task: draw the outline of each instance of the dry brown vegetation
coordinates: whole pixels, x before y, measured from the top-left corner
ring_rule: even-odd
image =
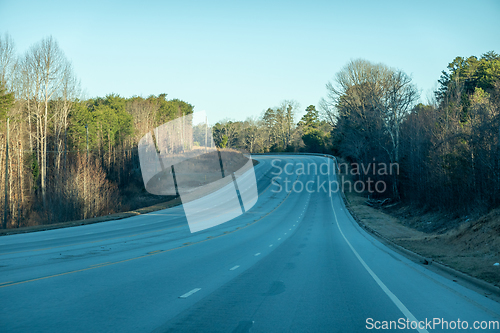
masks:
[[[123,98],[114,94],[83,100],[79,83],[70,63],[54,38],[48,37],[34,44],[23,54],[19,55],[14,52],[14,44],[9,35],[0,36],[0,125],[0,208],[1,228],[14,228],[91,218],[171,200],[172,196],[152,196],[145,191],[138,159],[137,143],[140,138],[154,128],[193,112],[193,106],[177,99],[168,100],[165,93],[157,96]],[[188,148],[193,144],[190,122],[182,122],[181,137]]]
[[[452,268],[500,287],[500,266],[493,266],[500,261],[500,209],[495,209],[485,215],[480,215],[464,217],[457,217],[450,213],[430,212],[425,213],[415,208],[399,204],[376,208],[367,205],[368,198],[364,195],[352,192],[346,192],[347,204],[355,218],[387,239],[411,251],[444,264]],[[344,175],[341,177],[346,179],[349,177]]]

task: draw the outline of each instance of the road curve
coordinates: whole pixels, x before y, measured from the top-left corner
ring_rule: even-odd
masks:
[[[461,286],[399,255],[362,230],[348,213],[338,193],[328,193],[328,183],[335,181],[331,159],[314,156],[254,156],[260,162],[255,168],[259,198],[253,208],[231,221],[200,232],[191,233],[181,206],[126,219],[76,227],[0,237],[0,332],[350,332],[373,331],[385,324],[398,324],[401,331],[415,323],[419,332],[443,331],[445,320],[448,326],[467,323],[467,330],[500,321],[500,304]],[[434,320],[435,326],[428,326]]]

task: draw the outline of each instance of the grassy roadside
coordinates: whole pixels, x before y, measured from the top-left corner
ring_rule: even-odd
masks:
[[[500,262],[500,209],[493,210],[486,215],[468,218],[456,218],[440,213],[422,213],[414,211],[410,214],[411,208],[397,205],[389,208],[376,208],[366,205],[367,198],[360,194],[352,192],[346,192],[347,205],[355,219],[394,243],[424,257],[429,258],[461,272],[500,287],[500,266],[493,265]]]

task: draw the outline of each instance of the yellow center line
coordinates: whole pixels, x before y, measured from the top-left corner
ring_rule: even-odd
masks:
[[[100,242],[105,241],[113,240],[125,237],[134,237],[140,235],[151,233],[159,232],[172,229],[179,228],[183,227],[183,225],[179,226],[173,227],[167,228],[136,234],[129,236],[122,236],[104,239],[94,241],[69,244],[51,247],[39,249],[29,250],[16,251],[12,252],[0,253],[0,256],[11,254],[15,254],[28,252],[35,251],[33,252],[48,250],[65,247],[71,246],[75,246]],[[269,188],[272,184],[271,182],[266,189],[259,194],[258,193],[258,197],[259,197],[265,193]],[[155,214],[147,213],[150,215],[162,215],[164,214]],[[180,215],[173,215],[176,216],[182,216]],[[169,215],[170,214],[166,214],[164,215]]]
[[[47,250],[66,247],[71,246],[75,246],[94,243],[98,243],[100,242],[114,240],[126,237],[131,237],[129,236],[117,236],[119,237],[115,237],[103,239],[87,242],[76,243],[57,246],[45,248],[30,250],[25,250],[12,252],[0,253],[0,256],[11,254],[15,254],[29,252],[34,252]],[[185,225],[182,225],[178,226],[167,228],[136,234],[134,236],[163,231],[173,229],[180,228],[184,226]]]
[[[8,284],[14,282],[12,281],[7,281],[9,282],[4,282],[0,283],[0,285]]]
[[[91,267],[104,265],[109,263],[111,262],[106,262],[102,263],[91,265],[89,266]]]
[[[94,269],[118,264],[152,256],[162,253],[164,253],[201,243],[231,234],[232,233],[242,230],[254,224],[263,219],[280,207],[288,198],[292,192],[291,190],[280,204],[272,210],[258,219],[253,222],[246,225],[238,228],[231,231],[227,231],[219,235],[199,241],[195,242],[190,242],[180,246],[166,250],[159,250],[150,252],[145,255],[140,256],[122,260],[114,262],[109,262],[95,265],[85,268],[66,272],[28,280],[16,282],[7,282],[0,286],[0,288],[8,287],[47,279],[71,274],[90,270]],[[299,176],[295,182],[301,177]]]
[[[181,226],[172,227],[141,233],[128,236],[121,236],[110,238],[93,241],[70,244],[63,245],[45,248],[30,250],[15,251],[13,252],[0,253],[0,256],[11,254],[15,254],[29,252],[35,252],[48,250],[72,246],[76,246],[80,245],[96,243],[104,241],[108,241],[122,238],[127,237],[133,237],[145,234],[159,232],[172,229],[179,228],[183,227],[185,225],[181,225]],[[268,187],[257,196],[259,197],[265,193],[269,188],[272,184],[271,182]],[[159,215],[161,214],[156,214]]]

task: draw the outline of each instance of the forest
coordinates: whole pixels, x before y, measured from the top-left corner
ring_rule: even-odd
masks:
[[[77,77],[56,40],[51,37],[42,40],[31,47],[25,54],[19,56],[14,53],[14,41],[6,34],[0,40],[0,120],[2,128],[0,132],[1,196],[2,228],[11,228],[84,219],[137,208],[172,198],[149,195],[145,192],[138,159],[137,144],[140,138],[151,129],[168,121],[193,112],[193,105],[177,99],[167,99],[166,93],[157,96],[124,98],[113,94],[100,98],[82,99],[82,91]]]
[[[432,210],[445,210],[464,215],[472,211],[486,212],[500,205],[500,70],[500,56],[492,51],[480,56],[456,57],[441,74],[435,97],[425,103],[419,103],[419,93],[410,76],[398,69],[360,59],[350,61],[326,85],[325,97],[317,105],[308,105],[300,120],[296,116],[303,111],[295,100],[286,100],[263,111],[260,117],[239,121],[227,119],[210,126],[217,147],[243,149],[251,153],[282,152],[312,152],[333,154],[350,163],[398,163],[399,174],[371,176],[373,181],[382,180],[389,185],[384,193],[375,193],[379,197],[398,201]],[[115,94],[85,99],[76,74],[55,39],[48,37],[31,46],[23,55],[16,54],[12,38],[7,34],[0,37],[0,215],[2,229],[83,219],[136,208],[171,198],[148,196],[143,187],[136,145],[143,135],[163,123],[194,112],[194,106],[182,100],[167,98],[167,94],[125,98]],[[194,144],[203,140],[205,128],[194,128]],[[366,175],[359,175],[360,181],[367,181]]]
[[[387,185],[384,193],[365,193],[375,198],[386,199],[418,207],[424,211],[438,211],[451,212],[458,216],[472,213],[483,214],[500,205],[500,56],[491,51],[480,56],[456,57],[441,74],[434,96],[424,104],[420,102],[419,91],[409,75],[398,69],[360,59],[350,61],[326,85],[326,95],[319,103],[318,109],[313,105],[307,106],[305,115],[296,124],[293,120],[298,109],[294,101],[285,101],[278,107],[267,109],[259,119],[242,122],[224,121],[214,125],[214,139],[221,146],[243,148],[253,153],[264,152],[307,152],[328,153],[340,157],[352,165],[398,165],[398,172],[389,175],[375,170],[369,175],[361,173],[355,175],[360,181],[382,181]]]

